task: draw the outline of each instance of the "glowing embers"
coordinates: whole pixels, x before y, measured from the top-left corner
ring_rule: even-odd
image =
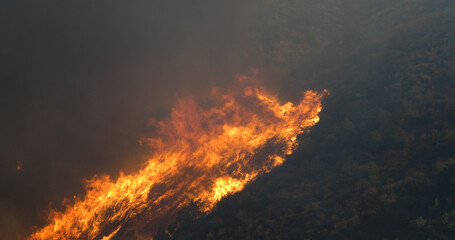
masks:
[[[110,239],[123,232],[133,231],[147,226],[148,232],[152,237],[160,227],[170,224],[175,218],[178,211],[195,201],[202,211],[210,211],[220,199],[227,195],[242,190],[246,184],[258,175],[269,171],[274,167],[283,163],[285,156],[291,154],[296,146],[296,138],[304,129],[312,126],[319,121],[318,114],[321,110],[321,99],[323,95],[312,91],[306,91],[303,98],[298,104],[288,103],[281,104],[276,97],[268,93],[253,79],[247,76],[239,76],[237,89],[224,92],[217,90],[212,91],[217,106],[209,107],[200,107],[192,97],[179,100],[170,117],[161,121],[151,121],[157,130],[157,135],[142,141],[152,148],[152,153],[145,168],[131,175],[122,175],[114,181],[107,176],[96,177],[86,181],[86,196],[67,206],[65,211],[50,213],[49,225],[32,234],[31,239]]]

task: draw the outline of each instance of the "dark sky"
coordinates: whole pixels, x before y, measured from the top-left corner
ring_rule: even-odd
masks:
[[[0,24],[2,35],[0,39],[1,67],[0,105],[0,234],[7,239],[14,237],[16,233],[29,232],[32,225],[42,224],[51,201],[51,207],[58,207],[62,198],[83,193],[80,179],[104,173],[115,176],[121,170],[128,172],[141,167],[146,151],[136,141],[147,133],[146,118],[166,113],[176,98],[184,93],[200,96],[214,86],[221,86],[232,82],[235,75],[246,71],[255,65],[245,60],[248,37],[248,23],[252,8],[243,1],[213,1],[207,0],[185,1],[87,1],[83,0],[73,1],[43,0],[39,1],[0,1]],[[16,170],[18,160],[23,164],[21,171]]]

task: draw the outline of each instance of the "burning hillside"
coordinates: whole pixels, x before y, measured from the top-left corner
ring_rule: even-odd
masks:
[[[115,180],[107,176],[96,176],[86,182],[86,195],[67,205],[63,212],[54,211],[49,214],[49,224],[31,235],[28,239],[112,239],[118,234],[147,226],[152,237],[160,227],[166,226],[173,222],[178,211],[195,202],[203,212],[208,212],[225,196],[242,190],[246,184],[260,174],[268,172],[274,167],[282,164],[288,154],[292,154],[296,146],[297,135],[318,122],[323,94],[307,90],[299,104],[289,103],[281,104],[276,97],[264,90],[253,77],[240,75],[237,88],[227,91],[213,90],[212,94],[216,100],[213,107],[200,107],[193,98],[180,99],[172,111],[171,116],[161,121],[150,120],[157,131],[154,137],[143,139],[143,143],[151,147],[151,155],[144,169],[129,175],[122,174]]]

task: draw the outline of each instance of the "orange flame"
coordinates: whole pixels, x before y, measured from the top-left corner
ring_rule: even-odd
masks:
[[[296,146],[296,137],[306,129],[316,124],[319,120],[318,114],[321,110],[321,98],[325,95],[310,91],[306,91],[302,100],[296,105],[289,102],[281,105],[276,98],[257,85],[252,77],[242,76],[238,78],[241,91],[229,91],[221,94],[219,90],[212,91],[218,102],[216,107],[204,108],[197,105],[194,99],[190,98],[179,100],[170,117],[162,121],[152,121],[158,131],[157,136],[144,140],[154,150],[144,169],[130,175],[122,175],[115,181],[106,176],[95,177],[86,181],[87,192],[85,197],[66,207],[64,212],[52,212],[49,224],[31,235],[28,239],[111,239],[119,232],[131,230],[135,224],[124,224],[140,217],[146,226],[153,226],[150,232],[155,235],[159,226],[167,226],[174,220],[178,211],[195,201],[203,212],[208,212],[225,196],[242,190],[246,184],[260,174],[270,171],[274,167],[283,163],[285,156],[291,154]]]
[[[21,170],[23,165],[21,161],[18,161],[16,162],[17,164],[16,170],[18,171]]]

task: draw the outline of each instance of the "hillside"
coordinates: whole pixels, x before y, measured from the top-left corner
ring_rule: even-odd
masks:
[[[451,1],[382,1],[376,5],[353,1],[317,1],[271,1],[260,10],[269,14],[258,14],[265,23],[263,27],[252,32],[251,42],[262,42],[251,50],[250,56],[261,59],[266,75],[283,78],[279,87],[282,96],[284,92],[292,99],[301,88],[329,89],[331,94],[325,101],[320,123],[310,132],[299,138],[300,148],[283,166],[260,178],[241,192],[222,201],[214,212],[205,216],[190,208],[182,212],[177,223],[169,228],[169,234],[161,232],[158,239],[451,239],[455,234],[455,34],[455,4]]]

